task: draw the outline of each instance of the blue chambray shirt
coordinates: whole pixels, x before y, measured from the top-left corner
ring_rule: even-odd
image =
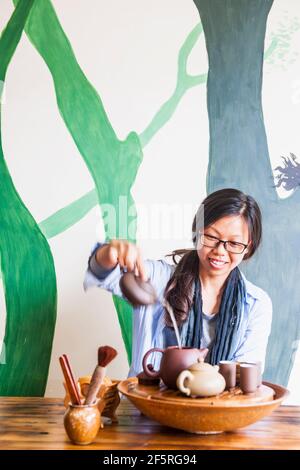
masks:
[[[153,347],[163,348],[164,309],[161,303],[166,285],[176,267],[163,260],[145,260],[144,264],[150,281],[156,290],[158,301],[154,305],[142,306],[133,309],[133,331],[132,362],[128,376],[135,376],[142,371],[142,359],[146,352]],[[272,302],[267,293],[247,280],[242,273],[246,288],[246,298],[242,310],[241,321],[239,327],[239,337],[233,359],[239,362],[252,362],[261,361],[264,370],[266,350],[272,322]],[[119,286],[120,277],[122,273],[118,265],[101,280],[88,268],[85,275],[84,284],[84,290],[96,286],[104,289],[120,297],[124,298]],[[161,353],[154,353],[148,360],[154,365],[155,369],[159,369]],[[102,245],[97,243],[97,247]]]

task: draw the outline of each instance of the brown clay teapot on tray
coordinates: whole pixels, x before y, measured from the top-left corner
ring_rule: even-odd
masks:
[[[174,346],[164,349],[154,348],[149,350],[145,355],[143,359],[143,368],[146,375],[151,378],[161,378],[167,387],[176,389],[176,381],[177,377],[182,370],[186,369],[200,358],[204,359],[209,349],[183,348]],[[148,305],[154,304],[158,300],[156,292],[149,280],[145,282],[131,272],[124,272],[119,283],[121,291],[126,298],[133,306]],[[160,371],[153,371],[147,364],[147,359],[150,354],[156,351],[162,353],[163,356],[160,367]]]
[[[160,377],[166,386],[173,389],[177,389],[176,382],[178,376],[183,370],[187,369],[199,359],[204,359],[209,349],[186,348],[188,347],[179,348],[178,346],[172,346],[165,349],[155,348],[150,349],[144,356],[143,361],[143,369],[145,374],[150,377]],[[162,357],[159,371],[152,371],[147,364],[147,359],[152,352],[158,352],[162,353]]]

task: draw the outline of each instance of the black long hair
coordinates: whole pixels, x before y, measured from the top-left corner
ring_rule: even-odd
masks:
[[[216,221],[226,216],[237,215],[241,215],[247,223],[249,231],[251,243],[243,259],[245,260],[251,258],[256,251],[261,241],[262,235],[262,229],[261,212],[254,198],[236,189],[229,188],[216,191],[207,196],[200,206],[194,218],[192,226],[192,239],[195,248],[190,250],[183,249],[174,251],[168,256],[172,256],[176,266],[174,273],[168,282],[165,291],[165,298],[169,303],[173,309],[176,320],[178,325],[182,324],[186,319],[191,308],[193,301],[194,282],[197,278],[199,274],[199,260],[197,250],[199,232],[198,221],[202,221],[204,228],[208,227]],[[165,321],[168,326],[173,326],[170,322],[169,315],[165,315]],[[181,259],[177,262],[178,255]]]

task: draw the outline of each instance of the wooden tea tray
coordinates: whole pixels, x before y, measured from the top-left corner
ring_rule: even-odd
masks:
[[[233,407],[272,401],[275,395],[274,389],[264,384],[259,387],[254,393],[244,394],[239,387],[224,392],[217,396],[201,398],[199,397],[195,398],[187,397],[178,390],[173,390],[169,389],[163,385],[157,386],[150,386],[140,385],[137,378],[131,378],[123,382],[123,384],[129,394],[145,398],[151,401],[164,401],[176,403],[181,405],[210,406]]]
[[[208,434],[234,430],[252,424],[270,413],[281,404],[289,392],[282,386],[265,382],[252,394],[243,394],[239,387],[216,396],[205,398],[191,398],[184,395],[179,391],[168,389],[164,386],[147,386],[138,384],[138,379],[134,377],[120,382],[117,389],[124,395],[146,416],[164,425],[193,433]]]

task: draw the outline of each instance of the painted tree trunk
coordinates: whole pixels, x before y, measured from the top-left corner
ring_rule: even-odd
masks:
[[[262,75],[264,42],[267,16],[273,0],[214,0],[210,1],[202,0],[194,0],[199,10],[204,30],[209,61],[209,68],[207,86],[207,103],[209,116],[210,136],[210,155],[207,179],[207,186],[210,192],[225,186],[234,187],[240,187],[243,183],[243,189],[253,195],[253,186],[252,179],[258,181],[259,196],[264,198],[272,194],[275,200],[275,194],[271,187],[272,183],[272,176],[263,119],[261,100]]]
[[[238,188],[255,197],[261,207],[263,216],[263,243],[257,254],[249,262],[245,262],[242,268],[249,280],[267,291],[273,301],[273,317],[272,330],[268,347],[264,378],[287,385],[299,339],[300,321],[300,292],[297,283],[300,278],[299,248],[300,232],[300,220],[297,215],[299,211],[300,193],[296,192],[293,197],[281,201],[276,194],[269,157],[263,118],[261,99],[264,42],[267,17],[273,2],[269,0],[193,0],[199,11],[204,30],[209,61],[207,96],[210,132],[209,164],[207,178],[207,193],[226,187]]]
[[[35,221],[23,203],[15,188],[4,159],[0,132],[0,182],[1,188],[0,211],[0,254],[6,305],[6,326],[0,364],[0,395],[27,396],[39,396],[44,394],[47,381],[56,317],[56,280],[53,260],[49,246]],[[8,65],[18,44],[27,18],[35,0],[24,0],[18,5],[0,39],[0,80],[4,81]]]

